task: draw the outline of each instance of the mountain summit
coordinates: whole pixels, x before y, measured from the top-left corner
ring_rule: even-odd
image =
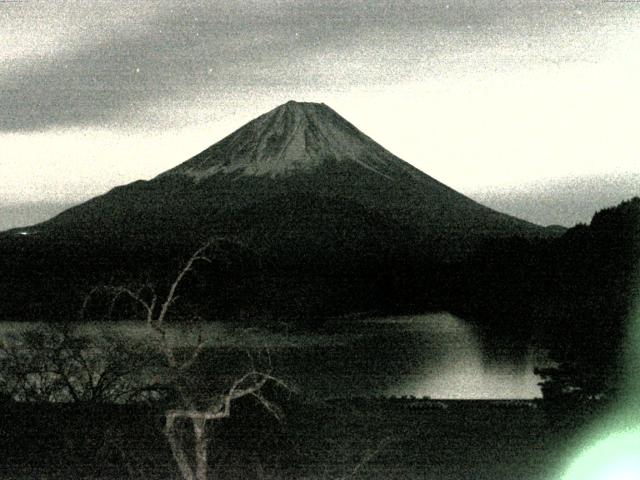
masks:
[[[298,171],[310,171],[328,162],[352,163],[388,179],[397,179],[407,175],[415,175],[415,169],[396,157],[362,133],[350,123],[325,104],[289,101],[255,119],[195,157],[162,175],[184,174],[198,180],[220,173],[276,177]]]

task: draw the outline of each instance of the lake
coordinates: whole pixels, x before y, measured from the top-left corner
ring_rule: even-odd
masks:
[[[358,396],[410,396],[443,399],[527,399],[540,397],[539,378],[532,373],[536,362],[536,353],[527,347],[517,347],[494,338],[487,343],[477,328],[457,317],[447,313],[430,314],[334,322],[317,332],[276,333],[259,328],[248,328],[213,322],[202,326],[202,334],[211,346],[203,357],[205,368],[228,374],[250,368],[251,361],[264,364],[267,353],[274,374],[297,386],[305,394],[322,398]],[[143,321],[101,324],[93,323],[81,326],[81,330],[94,336],[114,332],[139,340],[151,338]],[[173,329],[172,340],[176,345],[189,345],[196,334]],[[28,324],[4,323],[1,330],[5,335],[34,325]]]
[[[277,371],[291,378],[298,378],[300,383],[322,396],[409,396],[445,399],[528,399],[540,397],[539,378],[533,372],[538,356],[531,348],[520,348],[494,339],[486,343],[478,329],[461,319],[447,313],[433,314],[362,320],[352,324],[332,327],[334,342],[329,342],[331,335],[323,343],[319,334],[316,344],[302,348],[285,346],[277,354]]]

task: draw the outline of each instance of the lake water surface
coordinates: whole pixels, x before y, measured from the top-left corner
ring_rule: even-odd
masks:
[[[539,378],[532,373],[538,356],[529,348],[516,346],[496,339],[486,342],[478,330],[468,323],[448,313],[433,314],[362,320],[352,324],[332,329],[340,341],[331,344],[322,342],[305,348],[286,348],[280,351],[279,371],[293,377],[298,377],[303,384],[323,396],[374,395],[427,397],[445,399],[527,399],[540,397]]]
[[[213,371],[230,373],[237,369],[249,368],[247,351],[264,359],[264,352],[268,352],[274,374],[296,385],[305,393],[317,397],[376,396],[409,396],[448,399],[495,399],[534,398],[540,396],[539,379],[533,372],[537,357],[530,349],[513,345],[495,338],[485,342],[479,331],[466,321],[447,313],[430,314],[334,322],[319,332],[274,333],[258,328],[236,327],[219,323],[208,323],[203,328],[204,336],[212,347],[207,353],[204,362]],[[114,332],[143,341],[153,337],[144,323],[127,322],[83,325],[82,330],[93,335]],[[173,342],[188,345],[193,339],[190,333],[173,330]],[[4,324],[2,330],[5,334],[34,324]]]

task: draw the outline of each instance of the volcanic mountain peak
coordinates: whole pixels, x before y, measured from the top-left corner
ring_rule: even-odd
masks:
[[[389,179],[404,174],[415,175],[415,169],[389,152],[364,134],[325,104],[289,101],[253,120],[220,141],[189,160],[161,175],[186,175],[198,180],[217,174],[235,174],[274,177],[300,171],[309,171],[328,162],[350,162]]]
[[[122,186],[70,209],[45,223],[15,232],[38,233],[39,238],[81,239],[88,242],[116,241],[138,245],[171,243],[177,245],[223,234],[251,243],[263,238],[271,251],[268,258],[289,258],[295,265],[317,258],[320,263],[333,261],[329,251],[346,258],[358,251],[373,257],[383,254],[371,242],[381,247],[405,245],[407,259],[417,250],[447,262],[463,258],[488,239],[515,236],[535,237],[551,234],[542,228],[484,207],[401,160],[376,143],[324,104],[288,102],[257,118],[198,155],[153,179]]]

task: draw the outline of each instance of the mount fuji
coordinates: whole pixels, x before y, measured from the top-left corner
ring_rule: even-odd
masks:
[[[194,157],[148,181],[139,181],[120,187],[64,212],[50,220],[20,231],[64,238],[115,238],[125,241],[193,241],[213,235],[231,235],[243,239],[250,238],[262,244],[267,241],[294,253],[297,249],[304,254],[323,249],[323,243],[360,249],[359,241],[375,238],[383,244],[418,240],[434,258],[449,260],[466,256],[480,243],[488,239],[513,236],[536,237],[551,234],[547,229],[484,207],[401,160],[368,137],[326,105],[290,101],[260,116]]]
[[[212,237],[231,239],[229,248],[238,254],[230,264],[217,264],[210,276],[214,284],[194,295],[209,302],[210,309],[223,308],[235,311],[272,312],[280,318],[282,312],[353,312],[379,308],[394,309],[410,304],[441,308],[437,298],[446,298],[456,286],[443,283],[450,270],[498,239],[517,237],[529,239],[557,236],[558,232],[494,211],[453,190],[389,152],[324,104],[289,102],[258,117],[199,154],[152,179],[121,186],[70,209],[43,223],[0,234],[0,255],[7,287],[21,292],[2,306],[6,318],[50,317],[56,308],[71,316],[88,285],[131,279],[169,278],[183,257]]]

